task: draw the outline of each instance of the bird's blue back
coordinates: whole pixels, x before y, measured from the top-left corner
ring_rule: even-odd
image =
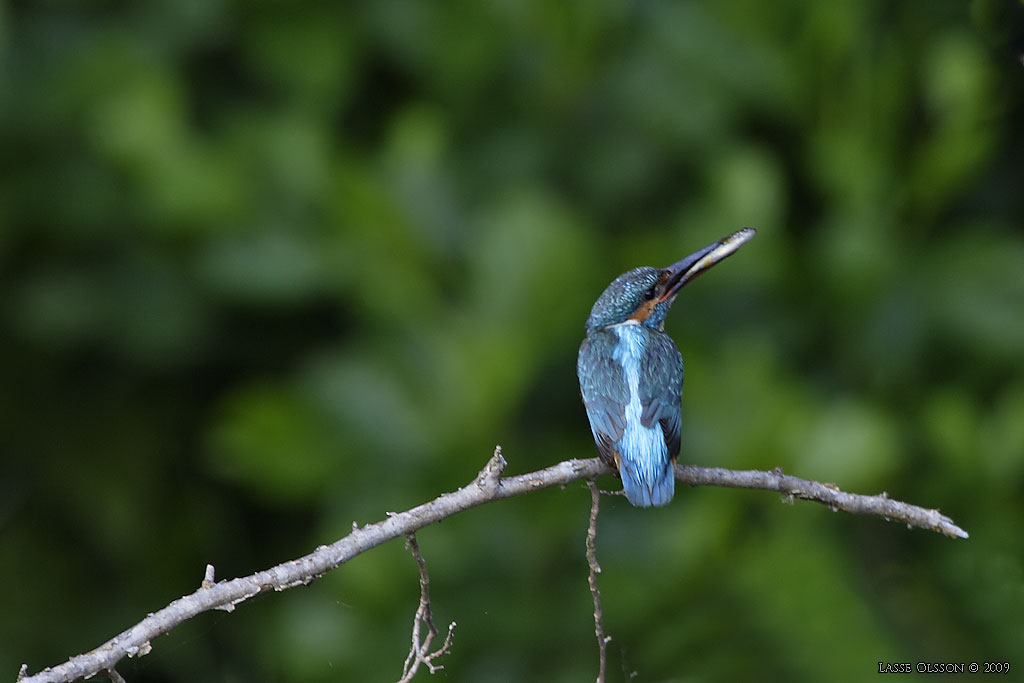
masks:
[[[673,461],[678,455],[680,443],[680,399],[683,381],[683,366],[681,356],[668,334],[649,326],[630,322],[590,330],[580,349],[577,368],[585,406],[600,457],[619,469],[627,499],[634,505],[642,507],[666,505],[674,495]]]

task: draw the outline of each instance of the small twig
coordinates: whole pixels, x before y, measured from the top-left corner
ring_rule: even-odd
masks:
[[[116,669],[112,668],[107,670],[107,674],[109,677],[112,683],[127,683],[126,681]]]
[[[430,652],[430,647],[438,632],[433,620],[429,591],[430,580],[425,561],[420,551],[415,535],[407,534],[407,546],[417,563],[419,571],[420,601],[414,618],[410,650],[403,667],[403,675],[398,683],[407,683],[413,679],[421,664],[426,665],[431,674],[444,668],[443,665],[434,664],[433,660],[449,652],[452,645],[454,629],[456,625],[454,621],[449,624],[447,635],[438,650]],[[426,624],[428,631],[421,643],[421,624]]]
[[[207,564],[205,570],[203,579],[201,583],[201,588],[207,589],[212,587],[216,584],[215,569],[212,564]]]
[[[586,553],[589,569],[589,585],[593,600],[594,608],[595,635],[598,641],[599,653],[599,667],[596,683],[605,683],[607,651],[607,645],[612,638],[606,636],[604,629],[600,593],[597,582],[597,576],[601,571],[596,556],[597,522],[598,518],[601,492],[593,480],[588,480],[587,484],[591,493],[591,507],[586,538]]]

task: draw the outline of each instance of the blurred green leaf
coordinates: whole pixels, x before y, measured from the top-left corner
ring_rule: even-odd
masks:
[[[298,502],[307,499],[325,485],[325,479],[337,466],[337,456],[322,424],[298,396],[280,387],[268,386],[254,386],[242,391],[229,402],[210,435],[209,467],[216,474],[244,486],[274,502]]]

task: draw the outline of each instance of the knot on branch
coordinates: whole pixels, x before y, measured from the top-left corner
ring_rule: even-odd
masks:
[[[215,567],[211,564],[207,564],[205,570],[203,579],[201,583],[201,589],[210,589],[216,584],[215,571]]]
[[[492,456],[484,467],[477,476],[474,483],[479,487],[487,491],[495,491],[500,485],[500,478],[507,464],[502,454],[501,446],[497,445]]]

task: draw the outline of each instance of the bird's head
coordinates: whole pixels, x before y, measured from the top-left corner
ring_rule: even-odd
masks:
[[[639,267],[620,275],[609,285],[595,303],[587,320],[586,329],[588,333],[600,328],[620,324],[642,324],[661,331],[667,313],[680,289],[710,267],[727,257],[756,234],[754,228],[744,228],[715,242],[666,268]]]

